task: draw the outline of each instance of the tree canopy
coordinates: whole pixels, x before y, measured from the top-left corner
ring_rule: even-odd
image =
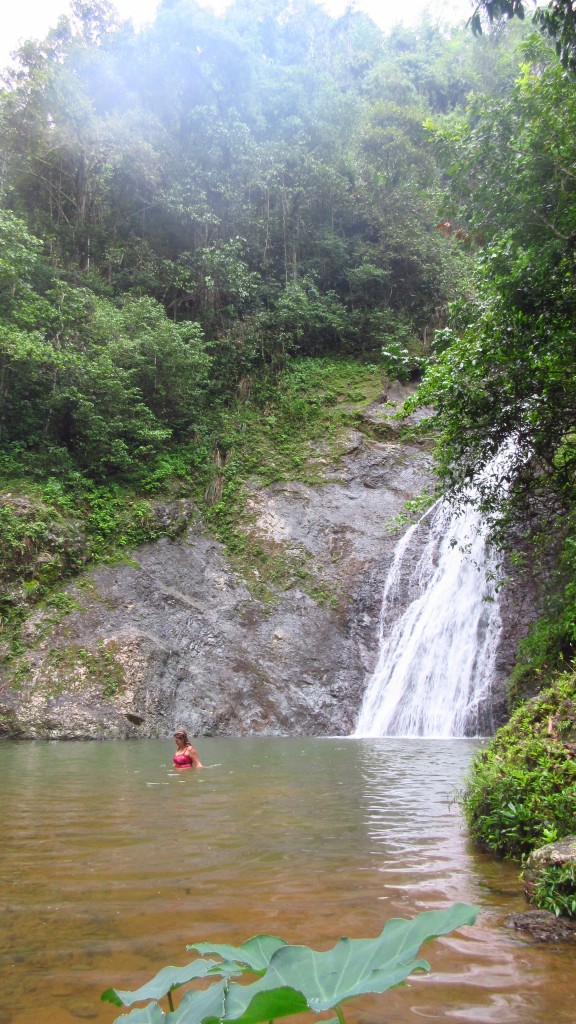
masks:
[[[575,353],[572,339],[576,302],[574,286],[576,226],[576,180],[573,173],[574,141],[576,134],[576,90],[543,44],[533,41],[523,50],[525,59],[515,85],[505,98],[476,97],[463,117],[431,126],[438,153],[450,168],[451,200],[456,217],[482,235],[484,243],[478,262],[478,301],[456,308],[450,327],[436,337],[438,355],[425,380],[419,400],[435,403],[435,419],[443,434],[439,449],[442,470],[451,488],[463,492],[508,440],[514,442],[499,473],[534,491],[549,486],[565,497],[572,493],[575,465],[572,433],[576,424]],[[494,509],[502,506],[502,480],[495,475],[491,492]]]
[[[535,24],[554,42],[557,53],[563,65],[576,73],[576,8],[572,0],[552,0],[546,5],[537,6],[537,0],[533,0],[528,4],[523,0],[481,0],[470,20],[473,31],[482,34],[483,15],[491,23],[502,18],[517,18],[521,20],[525,18],[527,11],[533,10]]]
[[[62,448],[89,474],[124,473],[155,458],[162,445],[194,437],[217,401],[232,399],[241,380],[278,367],[289,354],[375,353],[400,338],[402,360],[437,313],[464,285],[469,259],[455,240],[441,236],[436,227],[442,186],[439,169],[422,124],[428,113],[453,109],[482,77],[471,58],[472,42],[434,27],[385,37],[365,15],[351,11],[335,19],[310,0],[287,5],[273,0],[238,0],[219,18],[191,0],[164,0],[153,23],[138,33],[104,0],[78,0],[43,41],[24,43],[6,74],[0,100],[2,230],[6,239],[2,316],[0,437],[3,444]],[[450,62],[459,45],[458,69]]]

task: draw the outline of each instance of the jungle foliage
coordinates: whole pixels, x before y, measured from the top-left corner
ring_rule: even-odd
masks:
[[[3,493],[1,578],[21,582],[4,597],[3,618],[24,607],[64,577],[116,547],[153,538],[161,528],[149,503],[155,496],[192,496],[202,509],[218,508],[210,520],[226,541],[231,540],[245,458],[255,431],[269,430],[269,455],[280,423],[313,422],[318,402],[300,385],[290,401],[293,360],[329,359],[375,367],[374,375],[410,378],[420,371],[429,334],[443,321],[448,301],[469,291],[471,255],[459,241],[437,230],[443,178],[423,124],[426,117],[463,109],[469,90],[505,93],[510,80],[510,44],[500,35],[475,41],[467,32],[426,23],[417,31],[398,29],[385,37],[365,15],[351,11],[337,20],[308,0],[287,6],[277,0],[238,0],[220,18],[189,0],[161,3],[155,22],[137,33],[105,0],[78,0],[43,40],[24,43],[5,72],[0,98],[0,482]],[[286,459],[277,451],[265,473]]]
[[[492,523],[496,537],[512,552],[517,568],[530,565],[546,583],[541,589],[546,621],[537,628],[542,645],[532,644],[535,668],[571,659],[575,651],[576,611],[574,588],[573,530],[575,501],[576,353],[573,328],[576,312],[576,181],[573,170],[576,117],[576,85],[540,38],[535,37],[525,42],[518,77],[505,97],[474,97],[465,113],[428,123],[437,153],[450,178],[450,215],[483,240],[477,263],[475,299],[454,304],[447,327],[434,336],[435,353],[414,404],[433,405],[435,410],[427,425],[438,431],[437,455],[441,483],[455,501],[475,500]]]
[[[576,179],[574,169],[576,126],[576,83],[565,54],[561,63],[541,36],[530,36],[520,45],[521,57],[514,81],[504,94],[471,96],[466,110],[428,120],[430,136],[447,181],[446,226],[478,244],[474,296],[452,304],[446,327],[435,332],[432,357],[411,408],[420,405],[434,410],[424,429],[435,431],[440,487],[455,504],[475,502],[492,525],[494,538],[505,550],[516,577],[524,575],[538,594],[542,615],[521,645],[509,694],[514,716],[475,761],[463,802],[473,836],[486,847],[503,856],[520,857],[535,847],[573,834],[576,803],[574,660],[576,654],[575,525],[576,342]],[[540,906],[571,914],[576,892],[570,871],[557,878],[547,874],[535,896]],[[506,14],[508,5],[494,5],[494,10]]]
[[[534,22],[554,43],[556,51],[564,67],[568,68],[572,73],[576,72],[576,10],[572,0],[551,0],[546,4],[538,4],[536,0],[527,4],[522,0],[481,0],[470,20],[473,31],[477,34],[482,34],[483,21],[490,23],[505,18],[517,18],[523,21],[527,13],[533,12]]]
[[[465,794],[464,807],[472,836],[484,847],[506,857],[520,857],[533,849],[574,833],[574,820],[576,813],[576,677],[573,672],[566,672],[536,697],[520,706],[490,744],[476,756]],[[573,884],[570,890],[571,899],[576,895]]]
[[[541,909],[562,917],[576,919],[576,866],[572,860],[563,864],[551,864],[541,870],[533,886],[531,901]]]

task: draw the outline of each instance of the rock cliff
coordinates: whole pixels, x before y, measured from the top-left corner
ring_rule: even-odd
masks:
[[[37,609],[24,629],[28,666],[16,689],[6,685],[0,693],[0,724],[4,735],[49,738],[119,738],[164,736],[180,725],[194,735],[284,734],[335,735],[352,731],[368,674],[375,664],[382,588],[398,537],[392,521],[432,478],[430,456],[422,447],[397,440],[388,410],[377,403],[366,412],[373,436],[351,428],[342,455],[335,463],[321,458],[323,484],[279,483],[266,488],[250,484],[246,530],[274,555],[308,560],[317,583],[313,596],[298,587],[257,598],[233,569],[223,549],[191,514],[188,527],[177,539],[164,539],[134,551],[130,562],[90,570],[66,589],[75,609],[59,618]],[[509,654],[500,659],[502,676],[509,666]]]

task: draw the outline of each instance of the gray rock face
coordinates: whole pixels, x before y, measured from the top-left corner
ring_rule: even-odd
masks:
[[[159,736],[180,725],[194,734],[346,734],[352,730],[364,687],[376,657],[381,590],[398,536],[389,523],[430,479],[430,457],[418,447],[368,440],[358,431],[349,432],[347,450],[337,467],[326,465],[324,485],[313,487],[298,483],[281,483],[268,488],[253,487],[249,496],[250,531],[254,540],[273,544],[276,550],[308,559],[327,596],[323,602],[296,588],[277,594],[273,602],[256,599],[234,573],[222,547],[196,523],[177,539],[164,539],[135,551],[131,564],[97,568],[68,590],[80,607],[51,627],[45,613],[34,613],[25,630],[34,672],[18,694],[3,694],[5,731],[22,735],[59,738]]]
[[[314,598],[297,587],[277,592],[273,601],[253,597],[245,581],[236,575],[221,546],[197,522],[175,539],[166,538],[135,551],[129,564],[94,569],[67,589],[78,607],[56,623],[39,610],[28,621],[24,635],[32,670],[18,691],[0,687],[0,734],[52,738],[107,738],[164,736],[179,726],[196,735],[287,734],[340,735],[352,732],[367,680],[376,661],[382,589],[399,535],[390,522],[431,480],[430,456],[420,447],[393,439],[374,441],[351,429],[343,457],[336,466],[319,454],[325,483],[314,487],[294,482],[251,488],[246,529],[252,540],[309,565],[318,584]],[[509,657],[502,656],[499,674],[506,675]],[[378,408],[372,416],[382,420],[384,413]]]

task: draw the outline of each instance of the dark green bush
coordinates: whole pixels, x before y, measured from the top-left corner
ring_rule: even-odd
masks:
[[[557,915],[576,919],[576,864],[572,863],[552,864],[542,870],[534,884],[531,901],[541,909],[549,911]]]
[[[486,848],[504,857],[520,857],[538,846],[572,834],[576,826],[576,765],[574,758],[576,735],[576,673],[567,671],[550,687],[516,710],[507,725],[500,729],[487,748],[481,751],[474,760],[463,798],[464,810],[473,838]]]

